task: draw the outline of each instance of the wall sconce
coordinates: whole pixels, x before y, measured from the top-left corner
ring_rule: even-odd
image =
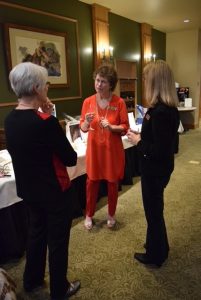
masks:
[[[145,60],[147,63],[151,61],[154,61],[155,63],[156,58],[156,54],[148,53],[150,54],[146,54],[145,56]]]
[[[100,51],[100,56],[101,60],[103,60],[107,57],[106,56],[105,48],[101,48]]]
[[[114,48],[112,46],[108,46],[110,47],[102,48],[100,50],[100,56],[102,63],[112,63],[113,65],[114,61],[114,55],[113,57]]]
[[[156,54],[152,54],[153,59],[154,63],[156,59]]]
[[[110,60],[113,60],[113,52],[114,48],[111,46],[109,46],[109,54]]]
[[[147,62],[151,61],[152,55],[151,53],[146,53],[144,57],[145,62]]]

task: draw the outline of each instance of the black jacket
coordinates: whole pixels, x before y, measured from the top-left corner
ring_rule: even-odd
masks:
[[[140,158],[140,168],[141,174],[147,175],[158,176],[169,176],[174,169],[174,158],[175,146],[178,132],[177,134],[179,123],[179,114],[178,109],[174,107],[170,107],[162,103],[158,103],[155,107],[148,109],[143,120],[141,135],[141,141],[137,144],[137,148],[139,152]]]
[[[76,165],[77,155],[71,146],[64,133],[58,121],[55,117],[44,114],[46,116],[42,118],[39,113],[32,109],[24,110],[19,110],[13,109],[5,119],[5,129],[7,148],[11,156],[15,174],[17,194],[20,198],[30,201],[54,201],[58,199],[63,191],[59,180],[67,182],[66,187],[69,180],[66,170],[66,166],[72,166]]]

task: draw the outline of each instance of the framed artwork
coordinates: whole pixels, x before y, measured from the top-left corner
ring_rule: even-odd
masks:
[[[48,72],[48,80],[51,84],[51,87],[65,87],[69,86],[69,82],[67,58],[67,33],[57,32],[30,27],[23,26],[14,24],[6,23],[5,27],[6,49],[8,64],[9,71],[16,65],[19,63],[29,61],[42,66],[46,68]]]

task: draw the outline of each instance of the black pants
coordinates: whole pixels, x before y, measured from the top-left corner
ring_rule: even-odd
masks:
[[[59,298],[64,296],[69,285],[69,283],[66,277],[68,265],[68,249],[73,210],[72,188],[71,188],[63,193],[62,192],[60,197],[48,203],[43,202],[31,203],[25,200],[29,210],[30,218],[28,241],[26,252],[26,261],[24,275],[24,287],[38,285],[44,280],[46,262],[47,246],[48,246],[49,261],[50,291],[51,297]]]
[[[164,208],[164,190],[169,181],[170,176],[160,177],[154,177],[145,175],[141,175],[141,180],[142,192],[144,209],[147,222],[147,227],[146,246],[147,254],[154,262],[158,262],[160,263],[164,261],[168,256],[169,247],[168,240],[163,212]]]

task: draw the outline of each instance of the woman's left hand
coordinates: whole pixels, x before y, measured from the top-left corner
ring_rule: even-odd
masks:
[[[100,121],[100,125],[104,128],[106,128],[110,129],[111,124],[110,124],[108,120],[104,118],[103,117]]]
[[[50,100],[48,97],[47,97],[45,101],[43,102],[41,106],[40,106],[43,112],[45,113],[52,114],[54,105]]]
[[[107,119],[103,118],[100,121],[100,125],[102,128],[106,128],[110,131],[114,133],[122,134],[120,133],[124,132],[124,127],[120,125],[113,125],[110,123],[109,122]]]

